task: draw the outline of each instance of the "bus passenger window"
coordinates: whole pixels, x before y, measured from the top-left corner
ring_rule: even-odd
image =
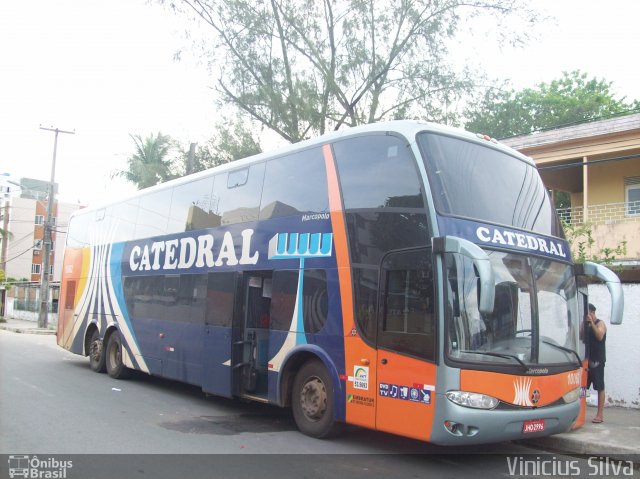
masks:
[[[296,215],[328,212],[329,205],[325,161],[321,148],[315,148],[268,161],[266,165],[265,178],[261,204],[260,219],[264,219]]]
[[[168,234],[177,233],[215,227],[220,225],[220,216],[216,214],[217,206],[217,199],[213,196],[214,182],[214,177],[209,177],[177,186],[173,189],[173,193],[167,229]]]
[[[214,188],[214,196],[218,198],[217,210],[217,214],[221,216],[221,225],[240,223],[258,220],[260,203],[264,177],[265,163],[258,163],[251,166],[247,169],[229,172],[226,179],[226,184],[220,184],[217,176]],[[224,173],[221,178],[225,178]]]
[[[233,317],[235,290],[235,283],[236,273],[230,272],[222,272],[218,273],[209,273],[208,278],[206,304],[206,324],[222,327],[231,327]]]
[[[383,284],[382,311],[378,336],[379,346],[398,352],[430,360],[435,360],[435,317],[433,273],[430,250],[421,249],[412,251],[388,254],[383,263]]]
[[[272,285],[272,291],[270,317],[270,328],[273,330],[288,331],[291,326],[295,305],[298,281],[298,271],[286,270],[278,270],[273,272]]]

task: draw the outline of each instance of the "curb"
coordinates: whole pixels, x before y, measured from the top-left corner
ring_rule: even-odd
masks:
[[[587,442],[583,439],[558,435],[541,438],[531,439],[520,442],[521,444],[543,449],[571,455],[606,457],[638,463],[639,451],[637,447],[629,447],[618,445]]]
[[[16,327],[4,325],[0,325],[0,330],[4,330],[16,333],[30,334],[43,335],[56,335],[56,330],[37,328],[28,328]]]

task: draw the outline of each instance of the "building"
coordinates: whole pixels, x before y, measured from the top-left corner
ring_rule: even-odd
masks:
[[[560,191],[569,193],[571,205],[558,210],[564,221],[574,225],[590,224],[595,242],[591,249],[594,253],[604,248],[614,248],[622,241],[626,241],[627,252],[614,263],[616,271],[622,280],[625,303],[622,325],[609,327],[607,335],[606,404],[640,409],[640,377],[629,373],[629,367],[636,368],[640,361],[640,351],[637,347],[637,338],[640,333],[640,113],[515,137],[501,141],[533,158],[547,187],[554,192]],[[606,321],[610,310],[610,299],[606,286],[592,283],[589,287],[589,300],[598,306],[598,316]]]
[[[569,193],[571,205],[558,210],[563,220],[572,225],[590,224],[595,242],[591,249],[594,254],[605,248],[613,248],[626,240],[626,254],[616,258],[620,278],[626,282],[640,283],[640,114],[634,114],[510,138],[502,142],[533,158],[547,187],[554,192],[560,191]]]
[[[6,278],[11,278],[19,282],[16,286],[9,289],[7,296],[15,299],[14,310],[33,312],[39,307],[39,284],[42,278],[45,247],[43,243],[45,222],[47,213],[47,191],[49,183],[30,179],[22,179],[19,185],[15,184],[8,189],[5,185],[0,206],[0,227],[9,233],[0,238],[0,269],[3,270]],[[55,202],[53,206],[52,231],[52,244],[50,256],[49,280],[53,282],[50,297],[54,308],[61,274],[66,231],[70,215],[81,207],[76,204]]]

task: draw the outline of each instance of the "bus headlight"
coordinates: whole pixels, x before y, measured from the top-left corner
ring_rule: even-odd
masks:
[[[499,402],[496,398],[482,394],[462,391],[448,391],[445,395],[449,400],[456,404],[466,407],[481,409],[493,409],[497,406]]]
[[[567,404],[574,402],[578,400],[580,396],[580,388],[576,388],[565,394],[563,397],[564,402]]]

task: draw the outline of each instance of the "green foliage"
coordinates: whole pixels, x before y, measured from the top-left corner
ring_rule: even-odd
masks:
[[[215,135],[211,138],[202,146],[198,146],[196,150],[192,172],[202,171],[213,167],[257,154],[262,151],[259,143],[245,124],[240,121],[236,121],[219,126]],[[181,157],[186,170],[186,165],[188,154],[188,150],[183,150]]]
[[[217,77],[217,88],[224,104],[233,106],[246,117],[258,122],[288,141],[295,142],[333,129],[395,118],[421,118],[444,123],[457,122],[454,105],[473,88],[479,77],[476,73],[454,71],[445,45],[456,33],[463,18],[485,14],[497,25],[504,20],[523,19],[528,27],[521,29],[501,27],[500,31],[511,34],[515,42],[527,34],[536,19],[526,0],[420,0],[385,2],[369,0],[184,0],[169,3],[177,12],[202,20],[211,35],[204,41],[203,56]]]
[[[593,225],[589,223],[573,224],[567,223],[563,221],[563,227],[567,240],[570,244],[573,258],[575,263],[582,263],[589,261],[610,266],[622,256],[626,255],[627,249],[627,241],[620,242],[615,248],[596,248],[593,236]]]
[[[625,98],[616,99],[611,89],[613,83],[597,78],[588,79],[588,74],[577,71],[564,72],[561,78],[518,91],[499,89],[489,90],[479,102],[471,106],[465,113],[467,120],[465,128],[471,131],[481,132],[497,138],[503,138],[530,133],[537,130],[553,128],[575,123],[631,112],[640,109],[640,101],[627,102]]]
[[[174,171],[174,162],[168,157],[174,145],[170,137],[159,132],[157,135],[150,135],[143,139],[140,135],[130,135],[135,145],[135,151],[128,159],[128,169],[117,173],[116,176],[120,176],[133,183],[140,189],[145,188],[170,180],[179,176]]]

